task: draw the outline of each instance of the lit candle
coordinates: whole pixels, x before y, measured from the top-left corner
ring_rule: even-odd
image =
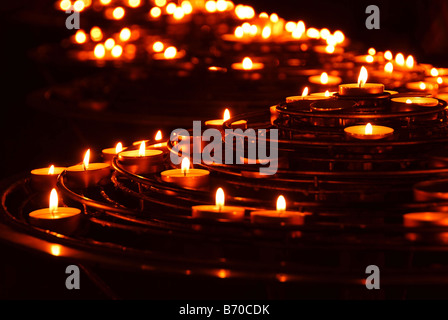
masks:
[[[395,98],[391,99],[392,102],[406,104],[412,104],[421,106],[426,107],[435,107],[439,105],[439,101],[438,100],[433,98],[417,97],[397,97],[399,98]]]
[[[135,174],[147,174],[159,172],[164,169],[164,159],[163,152],[159,150],[146,149],[146,145],[145,141],[142,141],[138,150],[132,150],[124,151],[118,154],[119,163],[125,170]]]
[[[303,225],[305,218],[305,214],[300,212],[286,211],[286,201],[284,196],[279,196],[277,200],[277,206],[276,210],[265,210],[255,211],[251,212],[251,222],[261,224],[269,224],[292,225]]]
[[[393,135],[394,129],[388,127],[372,125],[369,122],[366,126],[360,125],[362,126],[355,126],[349,127],[344,129],[345,133],[350,137],[362,140],[377,140],[384,139]]]
[[[161,177],[162,181],[180,186],[186,188],[199,188],[208,185],[209,181],[210,172],[207,170],[190,168],[190,162],[188,158],[183,158],[180,169],[173,169],[164,171],[161,173]]]
[[[69,167],[66,172],[67,181],[74,187],[86,188],[95,186],[99,185],[108,181],[112,171],[110,164],[106,163],[90,163],[90,148],[86,153],[82,164]]]
[[[66,168],[62,167],[56,167],[53,165],[48,168],[35,169],[31,171],[30,186],[35,190],[50,190],[56,186],[57,180],[59,176]]]
[[[40,228],[46,229],[62,233],[70,233],[76,230],[79,225],[81,218],[81,210],[76,208],[64,207],[59,207],[58,200],[58,195],[56,189],[52,189],[50,196],[50,200],[48,208],[41,209],[34,211],[29,214],[29,220],[31,224]]]
[[[225,205],[225,195],[223,189],[219,188],[216,193],[215,205],[208,205],[192,206],[192,217],[196,219],[222,220],[229,221],[240,221],[244,220],[245,214],[245,208],[242,207],[228,206]]]
[[[162,131],[160,130],[158,131],[157,132],[154,140],[156,143],[157,144],[153,144],[148,147],[148,149],[155,150],[159,150],[165,153],[168,152],[167,142],[162,142],[163,137],[162,135]]]
[[[357,84],[343,84],[339,86],[339,95],[344,96],[361,96],[381,94],[384,93],[384,84],[368,83],[367,84],[368,74],[366,67],[362,67],[359,76]]]
[[[320,75],[317,75],[309,77],[309,82],[314,84],[318,84],[324,86],[335,86],[339,85],[342,81],[341,77],[336,76],[328,75],[328,73],[324,72]]]
[[[323,92],[313,93],[310,94],[310,97],[320,97],[318,98],[325,100],[330,99],[337,93],[335,92],[331,92],[327,90],[328,91]]]
[[[231,118],[229,108],[224,111],[223,119],[209,120],[205,122],[205,125],[210,128],[215,128],[219,130],[223,130],[223,124]],[[235,128],[234,129],[238,128],[245,129],[247,128],[247,121],[243,120],[242,120],[231,123],[231,128]]]
[[[412,213],[403,215],[404,221],[404,226],[409,227],[423,227],[448,226],[448,213],[434,212],[424,212],[420,213]]]
[[[438,88],[438,84],[421,81],[419,82],[410,82],[406,83],[406,88],[410,90],[421,91],[426,92],[434,90]]]
[[[102,157],[104,162],[107,163],[111,163],[111,162],[117,154],[121,152],[124,150],[121,142],[118,142],[115,148],[111,148],[103,149],[102,152]]]
[[[236,70],[249,71],[253,71],[260,70],[264,68],[264,64],[263,63],[253,62],[251,58],[247,57],[245,57],[242,62],[236,63],[234,63],[231,65],[232,69]]]
[[[301,96],[291,96],[286,98],[286,102],[288,103],[292,103],[300,101],[315,101],[319,100],[330,99],[330,94],[328,91],[328,97],[325,96],[325,92],[323,96],[319,94],[320,95],[309,95],[309,88],[307,87],[305,87],[303,91]]]

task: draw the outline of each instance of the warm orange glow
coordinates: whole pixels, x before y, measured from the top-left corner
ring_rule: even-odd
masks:
[[[244,29],[240,26],[238,26],[235,30],[234,34],[236,38],[242,38],[244,35]]]
[[[190,167],[190,160],[186,157],[184,158],[183,159],[181,163],[181,170],[184,175],[187,175],[189,171]]]
[[[111,50],[114,46],[115,44],[115,40],[111,38],[109,38],[104,42],[104,46],[107,50]]]
[[[104,58],[105,54],[105,48],[103,44],[98,44],[95,46],[94,53],[95,57],[99,59]]]
[[[276,204],[277,211],[282,212],[286,211],[286,201],[283,195],[282,195],[278,197],[277,202],[277,206]]]
[[[162,131],[160,130],[156,133],[155,140],[155,141],[159,141],[162,140]]]
[[[53,175],[54,173],[54,169],[55,169],[54,165],[51,165],[50,169],[49,167],[48,175]]]
[[[164,49],[164,44],[162,42],[158,41],[153,44],[153,51],[156,52],[162,52]]]
[[[103,37],[103,35],[101,29],[98,27],[93,27],[90,32],[90,36],[93,41],[101,41]]]
[[[205,7],[208,12],[212,13],[217,11],[217,5],[215,1],[208,1],[205,3]]]
[[[374,61],[374,57],[370,55],[367,55],[365,60],[366,60],[367,63],[373,63]]]
[[[338,30],[338,31],[335,32],[334,35],[337,41],[337,43],[341,44],[342,43],[345,41],[345,36],[343,32]]]
[[[444,84],[442,83],[444,82],[442,77],[438,77],[437,80],[437,82],[440,86],[440,84]]]
[[[393,63],[392,62],[388,62],[385,66],[384,68],[385,72],[390,73],[392,73],[394,69]]]
[[[227,8],[227,2],[224,0],[218,0],[216,3],[216,10],[220,12],[224,12]]]
[[[250,19],[254,18],[255,14],[255,10],[252,7],[243,5],[237,5],[235,8],[235,13],[240,20]],[[208,3],[207,1],[206,5]]]
[[[326,28],[324,28],[320,30],[320,38],[325,39],[323,40],[327,40],[330,35],[331,37],[331,35],[330,31]]]
[[[391,61],[393,59],[393,55],[391,51],[386,51],[384,54],[384,58],[389,61]]]
[[[61,10],[66,11],[69,9],[70,9],[71,5],[71,1],[69,0],[63,0],[60,2],[60,6]]]
[[[255,36],[258,32],[258,27],[255,25],[251,25],[249,31],[250,35]]]
[[[412,104],[412,100],[408,99],[406,100],[406,104]]]
[[[181,6],[185,14],[191,14],[193,10],[193,7],[190,1],[182,1]]]
[[[117,154],[123,151],[123,146],[121,142],[117,143],[115,150],[116,155]]]
[[[217,276],[222,279],[224,279],[228,277],[228,271],[224,269],[222,269],[218,271]]]
[[[358,79],[358,84],[360,88],[363,88],[367,82],[368,77],[368,73],[367,69],[363,66],[361,69]]]
[[[221,208],[224,207],[225,203],[225,196],[224,192],[222,188],[219,188],[216,193],[215,199],[215,203],[217,207]]]
[[[435,77],[439,76],[439,73],[438,69],[434,68],[432,68],[430,74],[431,72],[431,76]]]
[[[308,96],[309,92],[309,88],[307,87],[305,87],[302,93],[302,97],[304,97]]]
[[[395,62],[400,66],[404,66],[405,64],[405,59],[403,54],[401,53],[397,54],[397,55],[395,59]]]
[[[50,247],[50,251],[53,256],[60,256],[61,252],[61,246],[56,244],[52,244]]]
[[[120,57],[122,55],[123,51],[123,50],[122,46],[118,45],[116,45],[112,48],[111,52],[111,55],[116,58]]]
[[[165,11],[169,14],[173,14],[177,6],[175,3],[171,2],[172,3],[168,3],[168,4],[165,9],[167,10]]]
[[[166,5],[167,3],[167,1],[165,0],[155,0],[155,5],[159,7],[162,7]]]
[[[406,59],[406,63],[405,63],[407,68],[411,69],[413,68],[415,64],[415,60],[413,56],[411,55]]]
[[[135,8],[139,6],[140,6],[141,2],[141,0],[128,0],[128,4],[130,7]]]
[[[310,38],[314,39],[318,39],[320,38],[320,34],[319,30],[318,30],[314,28],[309,28],[306,32],[307,36]]]
[[[331,54],[335,52],[335,47],[330,45],[328,45],[328,47],[327,45],[325,49],[326,53],[327,53]]]
[[[268,26],[267,26],[263,28],[262,33],[262,38],[264,39],[268,39],[271,35],[271,28]]]
[[[100,0],[100,3],[104,5],[107,5],[111,3],[111,0]]]
[[[320,80],[321,84],[326,85],[324,84],[328,84],[329,78],[327,73],[325,72],[321,74]]]
[[[162,10],[158,7],[153,7],[150,11],[149,13],[152,18],[157,18],[161,16],[162,12]]]
[[[296,22],[290,21],[285,24],[285,29],[286,31],[291,33],[297,28],[297,24],[295,23]]]
[[[87,37],[86,33],[82,30],[78,30],[75,35],[75,41],[80,44],[85,43],[87,39]]]
[[[279,21],[279,17],[276,13],[272,13],[270,16],[270,21],[273,23],[277,23]]]
[[[131,35],[131,30],[128,28],[123,28],[120,32],[120,33],[119,37],[121,41],[128,41],[130,39]]]
[[[125,12],[124,8],[120,7],[118,7],[113,10],[112,15],[114,19],[119,20],[123,18],[125,14]]]
[[[373,133],[373,128],[371,124],[369,123],[368,123],[365,128],[365,135],[372,135]]]
[[[85,6],[84,2],[80,0],[79,0],[75,1],[75,2],[73,6],[74,11],[80,12],[84,10]]]
[[[371,47],[368,51],[368,54],[372,56],[374,56],[376,53],[376,49],[372,48]]]
[[[419,86],[421,90],[425,90],[427,87],[425,83],[423,82],[421,82]]]
[[[89,166],[90,158],[90,149],[88,149],[85,154],[83,161],[83,163],[85,170],[87,170]]]
[[[253,63],[251,59],[249,57],[245,57],[243,60],[242,65],[243,69],[246,70],[251,70],[253,67]]]
[[[330,97],[330,92],[327,90],[325,93],[325,97]]]
[[[139,153],[139,157],[144,157],[146,154],[146,145],[145,141],[142,141],[140,144]]]
[[[174,59],[176,57],[177,53],[177,49],[175,47],[171,46],[172,47],[168,47],[164,52],[164,57],[167,59]]]
[[[58,195],[56,189],[53,188],[50,194],[49,206],[49,210],[52,215],[58,211]]]
[[[173,14],[173,18],[177,20],[181,20],[185,15],[184,11],[182,7],[177,7],[174,12]]]

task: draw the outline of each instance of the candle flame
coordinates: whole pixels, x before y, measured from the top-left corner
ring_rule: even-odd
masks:
[[[124,8],[120,7],[118,7],[114,9],[112,14],[114,19],[119,20],[123,18],[125,14],[125,12]]]
[[[392,73],[394,68],[393,65],[393,63],[391,62],[389,62],[385,65],[384,70],[384,71],[388,73]]]
[[[395,61],[399,66],[403,66],[405,65],[405,61],[404,56],[402,53],[401,53],[397,54],[397,55],[395,59]]]
[[[286,201],[283,195],[282,195],[278,197],[277,202],[277,206],[276,204],[277,210],[277,211],[282,212],[284,212],[286,209]]]
[[[90,32],[90,36],[93,41],[101,41],[103,37],[103,35],[101,29],[98,27],[93,27]]]
[[[90,158],[90,149],[88,149],[85,154],[83,161],[83,163],[85,170],[87,170],[89,166]]]
[[[432,68],[431,71],[431,76],[435,77],[439,76],[439,72],[438,69],[434,68]]]
[[[371,48],[368,50],[368,54],[372,56],[374,56],[376,53],[376,49],[375,48]]]
[[[125,27],[126,28],[123,28],[120,32],[119,36],[121,41],[128,41],[131,37],[132,33],[131,35],[131,30],[129,28]]]
[[[371,124],[369,123],[368,123],[365,128],[365,135],[372,135],[373,133],[373,128]]]
[[[153,44],[153,48],[152,46],[154,52],[162,52],[164,49],[164,45],[161,41],[157,41]]]
[[[239,26],[235,29],[234,34],[236,38],[242,38],[244,35],[244,29],[240,26]]]
[[[142,141],[140,145],[139,152],[139,157],[144,157],[146,154],[146,145],[145,141]]]
[[[262,33],[262,38],[264,39],[268,39],[271,35],[271,28],[268,26],[267,26],[263,28]]]
[[[414,57],[411,54],[406,60],[406,65],[408,69],[412,69],[414,67],[415,61]]]
[[[224,113],[223,120],[225,122],[229,120],[231,116],[230,117],[230,112],[227,108]]]
[[[50,194],[49,207],[50,213],[53,214],[57,212],[58,210],[58,195],[56,189],[53,188]]]
[[[151,9],[149,13],[152,18],[157,18],[161,16],[162,12],[162,10],[158,7],[155,7],[151,8]]]
[[[167,59],[174,59],[176,57],[177,53],[177,49],[175,47],[171,46],[166,49],[164,53],[164,57]]]
[[[307,87],[305,87],[302,93],[302,97],[304,97],[308,96],[309,92],[309,88]]]
[[[51,165],[50,169],[49,167],[48,175],[53,175],[54,173],[54,169],[55,169],[54,165]]]
[[[361,69],[358,80],[358,84],[360,88],[363,88],[367,82],[368,77],[368,73],[367,69],[363,66]]]
[[[190,160],[186,157],[184,158],[183,159],[181,165],[181,170],[184,175],[187,175],[189,171],[190,167]]]
[[[325,93],[325,97],[330,97],[330,93],[328,89]]]
[[[251,59],[249,57],[245,57],[243,60],[242,65],[243,69],[246,70],[251,70],[253,67],[253,63]]]
[[[425,90],[426,88],[426,84],[423,82],[421,82],[419,86],[421,90]]]
[[[443,78],[442,77],[438,77],[437,79],[437,83],[439,84],[443,84]]]
[[[391,51],[386,51],[384,54],[384,58],[389,61],[391,61],[393,59],[393,55]]]
[[[224,192],[222,188],[219,188],[216,192],[215,200],[216,204],[217,207],[222,208],[225,204],[225,196]]]
[[[123,148],[122,143],[120,142],[118,143],[117,144],[115,149],[115,153],[117,154],[121,152],[122,152]]]
[[[155,139],[155,141],[159,141],[162,140],[162,133],[160,129],[156,134]]]
[[[321,74],[320,80],[321,84],[328,84],[329,78],[327,73],[325,72]]]
[[[367,55],[365,60],[366,60],[367,63],[373,63],[374,61],[374,57],[370,55]]]
[[[411,99],[407,99],[406,104],[412,104],[412,100]]]

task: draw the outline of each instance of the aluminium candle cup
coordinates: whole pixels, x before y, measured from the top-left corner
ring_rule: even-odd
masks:
[[[87,170],[82,164],[69,167],[66,171],[66,179],[68,186],[75,188],[86,188],[98,186],[107,184],[110,180],[111,175],[112,171],[111,165],[106,163],[89,163]]]
[[[394,129],[388,127],[382,126],[372,125],[372,134],[365,134],[366,125],[361,125],[359,126],[352,126],[344,129],[344,131],[348,137],[357,140],[363,140],[370,141],[381,140],[392,137],[394,133]]]
[[[305,221],[305,214],[298,212],[287,211],[267,210],[261,210],[259,211],[254,211],[250,213],[252,223],[256,224],[279,225],[283,226],[288,225],[293,225],[297,226],[300,225],[304,225]]]
[[[106,163],[111,163],[113,159],[114,159],[116,155],[117,157],[116,148],[108,148],[102,150],[102,158],[105,164]],[[123,151],[127,149],[125,148],[123,148]]]
[[[184,174],[181,169],[172,169],[161,172],[161,180],[167,183],[176,185],[184,188],[193,189],[197,189],[202,188],[208,185],[209,183],[210,172],[208,170],[198,169],[189,169],[188,173]]]
[[[63,167],[54,167],[54,174],[48,174],[50,168],[45,168],[35,169],[31,171],[30,181],[30,185],[33,190],[37,191],[41,191],[50,190],[56,187],[57,182],[59,175],[67,169]]]
[[[198,206],[192,206],[192,217],[195,219],[213,220],[224,221],[243,221],[245,217],[245,208],[241,207],[229,206],[224,206],[220,207],[212,205],[202,205]]]
[[[370,83],[366,83],[363,87],[361,87],[357,84],[352,83],[354,84],[345,84],[339,85],[339,96],[345,97],[349,96],[350,97],[363,97],[371,95],[379,95],[384,94],[384,90],[385,88],[383,84]]]
[[[310,121],[313,126],[322,127],[346,127],[356,123],[356,119],[350,119],[342,117],[335,116],[331,117],[326,117],[326,115],[331,114],[337,114],[342,113],[348,111],[353,111],[356,105],[356,101],[346,100],[323,100],[313,102],[310,106],[310,110],[315,116],[311,117]]]
[[[60,207],[52,214],[48,208],[46,208],[34,211],[29,214],[29,222],[33,225],[40,228],[57,232],[63,234],[71,235],[77,230],[81,222],[81,210],[76,208]]]
[[[413,242],[417,241],[430,242],[448,243],[448,232],[434,232],[431,228],[448,228],[448,213],[438,212],[419,212],[415,213],[411,213],[403,215],[403,224],[405,228],[421,228],[425,230],[421,232],[409,232],[405,234],[406,239]]]
[[[133,150],[120,152],[118,155],[118,160],[119,164],[123,167],[123,169],[134,174],[147,174],[158,173],[164,169],[164,153],[159,150],[153,150],[145,149],[145,156],[139,156],[139,150]]]
[[[413,189],[414,195],[414,200],[418,202],[442,202],[448,200],[448,180],[434,180],[432,181],[426,181],[420,182],[414,185]]]

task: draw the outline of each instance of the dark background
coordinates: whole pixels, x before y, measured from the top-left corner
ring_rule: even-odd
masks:
[[[0,7],[1,78],[0,125],[0,179],[39,167],[48,166],[50,161],[67,165],[66,159],[79,159],[82,151],[89,147],[108,142],[103,137],[108,136],[111,142],[116,140],[121,128],[119,123],[116,132],[110,128],[86,121],[82,123],[76,120],[56,117],[38,111],[25,103],[29,92],[54,84],[55,78],[49,78],[44,68],[34,63],[29,57],[30,50],[43,43],[55,43],[71,35],[74,31],[67,30],[64,25],[65,17],[63,13],[54,11],[52,5],[54,1],[32,0],[3,1]],[[300,1],[294,0],[260,1],[248,0],[239,2],[253,5],[257,12],[275,12],[287,20],[304,20],[308,26],[313,26],[318,28],[327,27],[332,31],[340,29],[350,38],[381,50],[401,51],[415,56],[418,62],[430,63],[440,67],[448,67],[448,0],[412,0],[400,1],[394,0],[372,1],[346,0],[316,0]],[[366,7],[373,4],[381,9],[381,30],[367,30],[365,26],[366,15],[365,11]],[[70,67],[60,72],[71,74]]]

